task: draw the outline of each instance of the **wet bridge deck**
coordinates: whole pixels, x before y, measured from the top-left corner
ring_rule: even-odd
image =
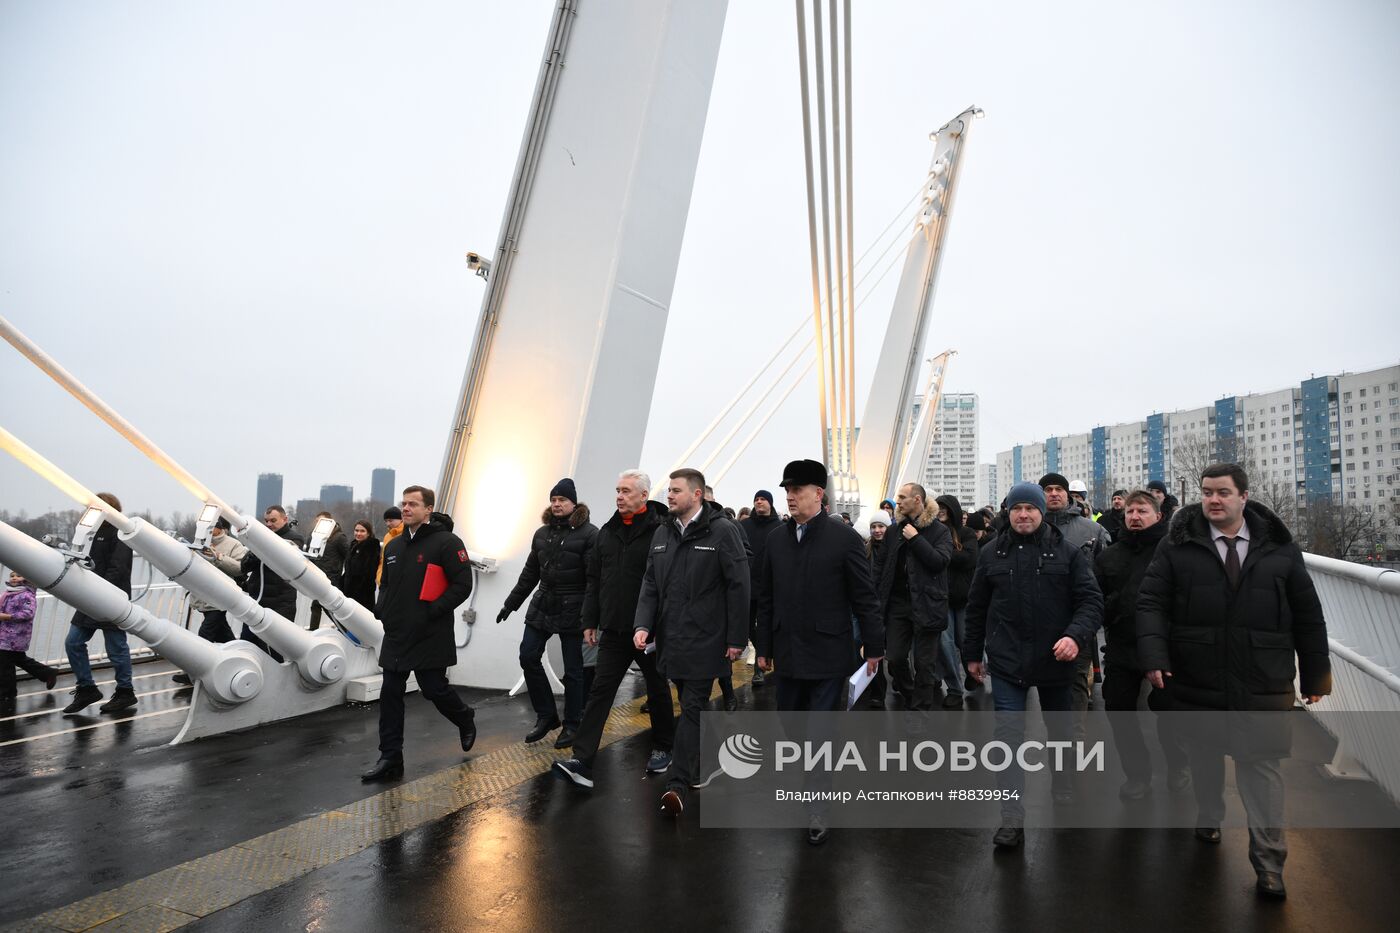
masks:
[[[5,868],[0,923],[6,929],[63,930],[450,930],[626,929],[1022,929],[1080,931],[1090,928],[1388,931],[1400,909],[1400,830],[1297,830],[1290,832],[1287,902],[1262,904],[1254,896],[1244,830],[1227,830],[1222,847],[1198,845],[1187,830],[1031,830],[1020,852],[995,854],[984,830],[836,831],[825,847],[811,848],[801,831],[701,830],[693,812],[677,822],[657,812],[660,783],[640,776],[648,748],[635,694],[620,701],[596,773],[598,789],[589,794],[544,773],[558,752],[519,741],[533,719],[527,700],[477,692],[479,745],[464,761],[451,730],[425,702],[408,704],[406,782],[386,789],[362,786],[357,772],[376,757],[376,708],[345,707],[274,726],[170,748],[188,692],[172,689],[164,662],[138,666],[140,708],[129,717],[58,717],[68,687],[44,695],[28,682],[15,708],[0,710],[0,840]],[[766,709],[773,691],[740,689],[741,703]],[[1306,764],[1285,768],[1289,784],[1323,779]]]

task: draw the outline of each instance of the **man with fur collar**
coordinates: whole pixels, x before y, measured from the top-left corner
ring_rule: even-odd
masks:
[[[935,670],[942,634],[948,623],[948,586],[947,571],[954,549],[950,531],[937,518],[937,506],[918,483],[902,485],[897,495],[898,524],[887,531],[877,551],[877,565],[874,573],[883,613],[888,668],[896,693],[902,696],[906,710],[932,710],[938,681]],[[915,667],[911,675],[909,659],[912,649]]]
[[[1289,716],[1300,690],[1309,705],[1331,692],[1330,651],[1323,611],[1300,550],[1279,517],[1248,498],[1248,476],[1238,464],[1219,463],[1201,472],[1201,503],[1179,509],[1140,586],[1137,607],[1139,656],[1153,686],[1166,691],[1171,710],[1274,711],[1277,715],[1252,717],[1245,729],[1228,729],[1223,736],[1201,736],[1194,728],[1187,744],[1198,809],[1196,838],[1219,845],[1224,814],[1224,754],[1234,757],[1236,784],[1247,815],[1250,855],[1260,895],[1281,899],[1286,894],[1281,874],[1287,851],[1283,833],[1284,790],[1278,762],[1291,748]]]
[[[582,611],[586,587],[587,564],[599,530],[590,522],[588,505],[579,503],[573,479],[563,478],[550,490],[550,504],[542,515],[542,526],[535,532],[525,566],[497,618],[499,624],[535,592],[527,611],[519,659],[537,721],[524,739],[528,744],[537,741],[561,725],[554,696],[541,660],[550,637],[558,634],[564,663],[565,710],[562,730],[553,747],[570,748],[581,721],[585,701],[582,647]]]

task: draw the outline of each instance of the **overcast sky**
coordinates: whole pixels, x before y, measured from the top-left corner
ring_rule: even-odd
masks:
[[[0,2],[0,311],[224,497],[251,509],[258,472],[283,472],[289,501],[341,482],[366,496],[372,467],[390,466],[404,482],[436,482],[484,285],[462,263],[465,250],[492,253],[553,6],[548,0],[485,3]],[[926,349],[957,348],[945,388],[981,395],[981,461],[1014,444],[1296,383],[1309,375],[1372,368],[1400,361],[1396,290],[1400,234],[1400,5],[1393,2],[947,3],[858,2],[854,11],[856,253],[869,244],[922,182],[931,156],[928,134],[971,103],[986,110],[971,136]],[[701,371],[728,364],[728,383],[739,387],[811,307],[793,4],[731,1],[642,466],[659,475],[727,400],[687,391]],[[0,422],[90,486],[117,491],[129,510],[189,511],[195,502],[9,348],[0,344]],[[720,500],[742,505],[759,486],[775,487],[785,460],[816,454],[815,380],[797,393],[719,489]],[[35,513],[71,503],[7,456],[0,459],[0,508]],[[899,269],[863,305],[857,343],[867,382]],[[609,490],[582,490],[583,497],[605,506]]]

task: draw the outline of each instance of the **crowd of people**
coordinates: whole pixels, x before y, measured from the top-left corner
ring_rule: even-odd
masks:
[[[613,513],[599,526],[569,477],[552,487],[523,569],[495,620],[500,623],[525,606],[518,658],[536,720],[523,739],[572,751],[553,768],[576,785],[591,789],[602,731],[627,671],[635,664],[645,680],[651,731],[646,773],[665,776],[660,805],[668,814],[684,813],[700,783],[699,720],[718,682],[724,710],[737,708],[731,677],[745,650],[753,651],[752,687],[774,686],[777,710],[844,711],[851,667],[863,663],[873,677],[863,707],[955,711],[988,683],[996,712],[1024,712],[1033,690],[1043,711],[1084,713],[1091,704],[1103,637],[1102,699],[1114,711],[1152,710],[1287,710],[1295,703],[1295,676],[1308,703],[1330,692],[1329,652],[1323,613],[1297,546],[1278,517],[1249,498],[1247,474],[1236,464],[1213,464],[1200,477],[1201,502],[1182,507],[1161,483],[1114,492],[1108,510],[1091,507],[1084,484],[1055,473],[1013,486],[1000,507],[967,511],[957,499],[905,483],[873,513],[863,537],[844,513],[831,514],[824,463],[796,459],[782,470],[785,512],[763,488],[738,512],[721,506],[697,469],[675,470],[657,502],[647,473],[626,469],[616,481]],[[349,538],[337,526],[314,561],[347,595],[371,607],[384,625],[379,758],[361,777],[368,783],[403,776],[404,694],[409,673],[470,750],[477,736],[473,711],[446,679],[457,658],[452,618],[473,587],[468,553],[427,487],[409,486],[384,516],[388,532],[378,540],[368,519],[357,522]],[[1199,745],[1163,727],[1158,733],[1174,794],[1195,787],[1200,841],[1221,841],[1225,752],[1231,752],[1249,824],[1249,851],[1262,894],[1283,897],[1282,748],[1261,755]],[[104,699],[93,681],[86,645],[100,629],[116,674],[116,690],[101,711],[119,712],[136,706],[125,632],[77,613],[65,644],[77,684],[66,715]],[[202,555],[269,609],[294,619],[297,592],[232,537],[221,520]],[[0,697],[13,696],[16,664],[52,688],[58,672],[25,656],[34,604],[33,586],[14,574],[0,604]],[[1152,791],[1150,755],[1135,716],[1111,719],[1124,777],[1119,796],[1136,801]],[[131,551],[105,524],[92,539],[92,570],[130,594]],[[993,843],[1008,850],[1024,842],[1021,773],[1011,768],[999,777],[1010,790]],[[565,667],[562,715],[541,662],[547,643],[558,637]],[[200,636],[219,643],[235,638],[223,611],[199,601]],[[302,549],[306,546],[282,507],[272,505],[262,517],[268,529]],[[814,811],[806,838],[819,845],[830,836],[823,815]],[[1055,774],[1052,792],[1057,803],[1074,799],[1067,775]],[[1019,719],[998,718],[998,738],[1019,742]],[[246,627],[239,637],[278,655]]]

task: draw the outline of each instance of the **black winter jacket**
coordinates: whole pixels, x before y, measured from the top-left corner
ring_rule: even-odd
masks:
[[[244,588],[258,604],[271,609],[290,621],[296,618],[297,592],[291,584],[263,566],[262,561],[249,549],[241,560],[241,568],[245,576]],[[293,526],[288,522],[275,532],[280,537],[290,542],[300,550],[305,550],[305,540],[293,530]]]
[[[590,513],[586,504],[579,503],[570,515],[562,519],[555,519],[547,508],[542,517],[542,526],[535,532],[528,557],[516,585],[505,601],[504,606],[514,612],[534,590],[525,620],[527,624],[551,633],[577,633],[582,631],[582,611],[587,582],[587,564],[599,530],[589,521]]]
[[[955,549],[951,556],[948,568],[948,607],[955,611],[965,608],[968,598],[972,578],[975,572],[980,551],[980,546],[975,533],[970,529],[964,527],[959,530],[959,540],[962,546],[961,550]]]
[[[884,620],[888,621],[900,551],[907,550],[904,562],[914,623],[920,629],[936,632],[946,630],[948,619],[948,569],[954,551],[951,534],[946,526],[936,519],[937,504],[929,499],[922,514],[912,522],[919,534],[906,541],[904,537],[904,528],[912,523],[904,518],[888,529],[880,546],[875,550],[877,591],[883,608]]]
[[[1167,533],[1167,523],[1159,519],[1155,524],[1141,531],[1123,529],[1114,535],[1114,542],[1099,554],[1095,562],[1095,576],[1104,597],[1104,626],[1106,642],[1106,660],[1113,668],[1140,671],[1144,670],[1138,663],[1136,609],[1139,587],[1158,546]]]
[[[986,655],[989,673],[1022,686],[1069,684],[1076,668],[1073,661],[1060,662],[1054,658],[1053,645],[1065,635],[1077,641],[1081,655],[1096,648],[1095,635],[1102,622],[1103,601],[1087,555],[1082,549],[1070,546],[1056,527],[1044,521],[1034,535],[1021,536],[1008,528],[980,553],[969,596],[962,658],[977,659]]]
[[[743,534],[749,547],[751,574],[751,599],[755,601],[759,599],[760,576],[768,537],[775,529],[782,527],[784,523],[778,515],[772,513],[764,518],[752,514],[738,523]]]
[[[384,547],[383,573],[375,614],[384,625],[385,637],[380,653],[380,666],[386,670],[404,671],[450,667],[456,663],[456,644],[454,634],[454,610],[466,600],[472,590],[472,570],[467,552],[461,540],[451,532],[452,520],[440,513],[435,513],[412,536],[406,531]],[[431,602],[422,598],[430,565],[440,568],[447,584],[445,590]]]
[[[118,528],[107,522],[103,522],[94,534],[89,551],[89,558],[92,562],[92,572],[118,588],[130,599],[133,556],[132,549],[118,538]],[[103,629],[111,631],[121,631],[120,627],[110,622],[99,622],[78,610],[71,619],[71,624],[87,630]]]
[[[368,537],[363,541],[354,541],[350,544],[347,557],[343,563],[343,571],[340,575],[338,585],[344,595],[359,602],[364,607],[372,611],[375,603],[376,587],[376,577],[381,554],[381,546],[378,538]]]
[[[672,680],[704,679],[728,676],[732,668],[725,650],[745,647],[748,641],[751,579],[743,533],[714,503],[706,503],[682,536],[675,520],[668,518],[657,527],[650,546],[650,555],[637,608],[634,629],[650,631],[658,646],[658,666],[662,674]]]
[[[312,558],[312,563],[320,569],[333,584],[338,580],[343,572],[346,560],[350,550],[350,539],[338,525],[327,540],[322,555],[317,558]]]
[[[757,656],[774,659],[782,676],[800,679],[824,679],[849,676],[856,653],[852,617],[860,623],[863,647],[870,657],[884,656],[884,624],[862,538],[854,529],[822,512],[808,522],[801,542],[797,540],[795,523],[787,523],[769,539],[761,579],[755,646]]]
[[[587,583],[582,612],[583,629],[600,629],[631,639],[637,606],[650,552],[652,538],[658,525],[668,520],[666,505],[655,501],[648,501],[643,512],[634,515],[631,524],[624,523],[621,514],[617,512],[599,529],[588,559]]]
[[[1124,509],[1111,509],[1101,514],[1097,522],[1107,530],[1111,537],[1115,543],[1126,529],[1124,513]],[[1166,521],[1160,522],[1165,525]]]
[[[1325,695],[1331,692],[1330,652],[1322,608],[1299,548],[1280,519],[1268,509],[1250,500],[1244,508],[1250,539],[1237,590],[1230,590],[1222,562],[1200,503],[1180,509],[1141,584],[1137,604],[1138,650],[1143,669],[1171,671],[1166,687],[1171,708],[1189,710],[1288,710],[1295,703],[1295,673],[1303,695]]]

